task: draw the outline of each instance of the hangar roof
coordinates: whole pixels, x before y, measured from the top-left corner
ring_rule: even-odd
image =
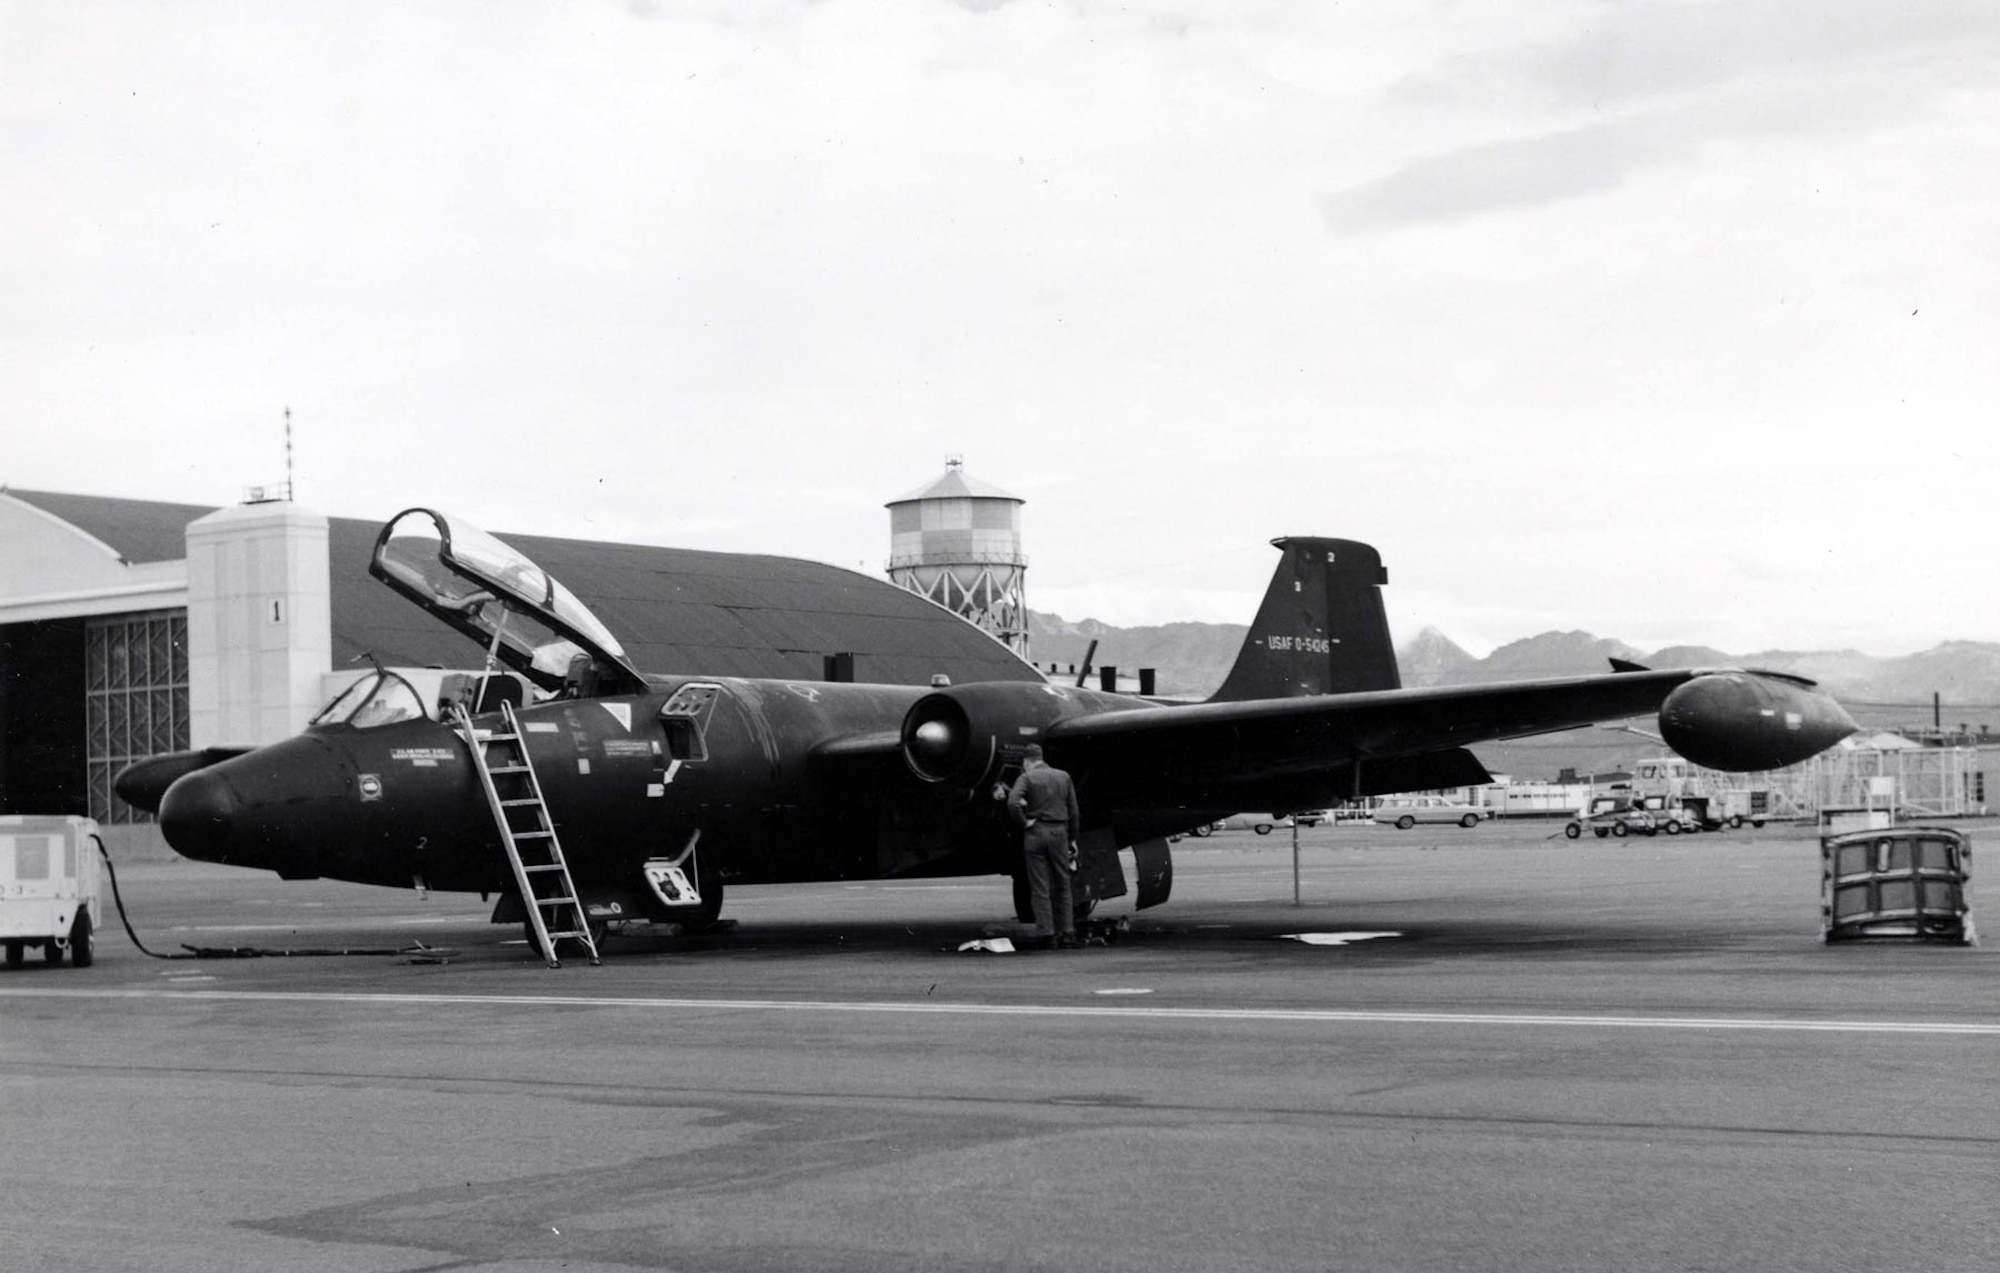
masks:
[[[184,529],[188,523],[215,510],[210,507],[108,497],[1,488],[9,495],[61,519],[113,549],[128,563],[139,564],[180,560],[186,556]]]
[[[819,680],[824,654],[852,652],[857,681],[924,685],[941,672],[955,682],[1041,679],[1034,669],[989,635],[926,599],[871,576],[807,560],[509,534],[498,535],[566,584],[620,640],[635,666],[645,672]],[[366,573],[379,524],[360,519],[328,518],[333,667],[341,669],[367,652],[389,665],[464,667],[478,664],[478,648]],[[11,490],[7,493],[69,522],[137,562],[185,557],[184,526],[213,508],[104,497]]]

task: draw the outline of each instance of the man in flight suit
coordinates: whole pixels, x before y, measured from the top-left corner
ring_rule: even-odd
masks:
[[[1023,751],[1024,771],[1012,786],[1007,803],[1015,822],[1024,828],[1023,845],[1035,925],[1035,945],[1076,946],[1071,875],[1076,863],[1074,839],[1080,824],[1080,812],[1073,782],[1066,772],[1046,764],[1041,746],[1031,743]]]

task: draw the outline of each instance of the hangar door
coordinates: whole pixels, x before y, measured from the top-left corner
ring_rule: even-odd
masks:
[[[167,610],[88,619],[84,644],[84,712],[89,816],[104,825],[150,821],[150,816],[127,805],[113,794],[112,780],[126,765],[153,756],[189,749],[189,705],[186,618],[184,610]]]
[[[0,814],[84,815],[88,812],[85,753],[84,674],[85,619],[68,618],[0,626]]]

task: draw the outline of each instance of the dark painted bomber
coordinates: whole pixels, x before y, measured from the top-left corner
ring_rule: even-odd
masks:
[[[1324,807],[1347,798],[1486,781],[1469,744],[1657,713],[1661,734],[1682,756],[1717,769],[1763,770],[1804,760],[1855,730],[1847,712],[1807,680],[1756,671],[1621,669],[1604,675],[1461,687],[1401,689],[1380,593],[1387,574],[1372,546],[1340,539],[1282,537],[1277,570],[1228,680],[1208,702],[1181,705],[1027,680],[939,688],[641,674],[577,599],[496,540],[427,510],[409,510],[384,527],[370,572],[482,644],[518,674],[557,696],[519,709],[522,736],[579,891],[594,917],[689,919],[644,882],[647,862],[683,860],[704,901],[697,919],[713,919],[725,884],[1012,874],[1020,854],[998,794],[1018,771],[1021,748],[1035,742],[1078,781],[1087,872],[1102,897],[1125,891],[1115,849],[1134,849],[1143,906],[1164,900],[1171,878],[1166,838],[1243,809],[1289,811]],[[221,748],[143,762],[119,777],[120,795],[158,813],[167,842],[189,858],[372,884],[511,894],[514,880],[464,736],[449,724],[420,715],[369,726],[365,702],[345,719],[239,755]],[[582,651],[559,673],[549,653]],[[374,693],[395,689],[384,672]]]

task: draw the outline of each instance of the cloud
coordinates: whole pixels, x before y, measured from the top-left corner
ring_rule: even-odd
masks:
[[[1558,107],[1602,109],[1672,99],[1774,77],[1796,81],[1869,69],[1919,71],[1938,87],[1964,76],[1989,76],[2000,55],[2000,12],[1984,0],[1916,0],[1891,6],[1871,0],[1828,0],[1803,8],[1790,0],[1727,0],[1713,3],[1617,4],[1589,13],[1587,25],[1567,37],[1451,62],[1407,78],[1393,93],[1412,101],[1460,100],[1509,92],[1527,93]]]
[[[1657,158],[1666,148],[1661,129],[1650,120],[1631,120],[1588,126],[1521,140],[1486,144],[1411,164],[1385,178],[1324,198],[1323,207],[1329,221],[1339,229],[1357,231],[1418,222],[1449,220],[1498,209],[1535,205],[1607,189],[1619,184],[1633,168]]]
[[[1920,116],[1959,88],[1991,85],[2000,66],[2000,18],[1989,5],[1927,0],[1892,9],[1846,0],[1804,14],[1784,0],[1753,0],[1746,4],[1625,5],[1595,13],[1586,27],[1566,38],[1451,61],[1405,79],[1387,91],[1389,105],[1416,112],[1475,112],[1486,118],[1546,121],[1541,131],[1414,159],[1383,176],[1325,196],[1321,207],[1333,228],[1350,232],[1437,221],[1576,198],[1615,188],[1644,168],[1694,156],[1705,145],[1725,138],[1842,132],[1854,137]]]

